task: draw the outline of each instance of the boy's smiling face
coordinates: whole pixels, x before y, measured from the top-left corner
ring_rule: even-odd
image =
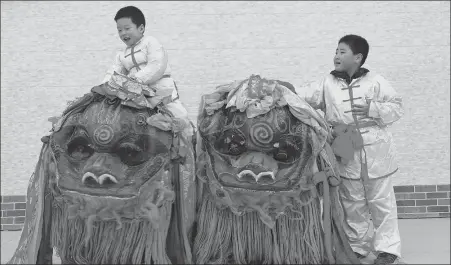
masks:
[[[362,55],[360,53],[355,55],[353,53],[350,47],[345,43],[339,43],[339,44],[336,50],[336,53],[334,57],[334,63],[335,69],[336,71],[345,72],[349,72],[357,70],[360,66],[360,63],[362,59]]]
[[[131,18],[126,17],[122,18],[121,18],[116,21],[117,25],[117,29],[119,34],[120,39],[129,47],[130,47],[137,43],[142,37],[144,32],[144,25],[136,26],[138,25],[134,24]]]

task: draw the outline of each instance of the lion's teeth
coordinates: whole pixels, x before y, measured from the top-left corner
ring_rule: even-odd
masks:
[[[90,172],[86,172],[83,176],[82,179],[82,183],[84,183],[90,178],[94,179],[96,182],[100,182],[99,181],[96,175]]]
[[[259,179],[265,175],[269,175],[273,180],[275,180],[275,176],[273,172],[260,172],[256,177],[256,179],[257,183]]]
[[[240,179],[244,177],[247,174],[251,175],[255,178],[257,177],[254,172],[253,172],[250,170],[245,170],[241,171],[238,175],[239,180]]]
[[[104,174],[99,177],[99,182],[101,185],[108,179],[109,179],[113,182],[117,184],[118,183],[117,179],[113,176],[109,174]]]

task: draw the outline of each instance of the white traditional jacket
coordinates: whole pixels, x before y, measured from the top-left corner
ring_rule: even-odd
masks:
[[[326,121],[332,126],[340,124],[352,125],[356,125],[356,122],[351,112],[351,104],[370,105],[368,118],[357,120],[357,124],[367,123],[372,123],[375,125],[368,127],[360,128],[364,144],[364,149],[366,153],[368,176],[371,179],[387,176],[392,174],[397,171],[397,165],[395,161],[395,149],[393,145],[392,134],[385,129],[390,125],[401,118],[404,112],[403,108],[402,99],[391,85],[381,75],[370,72],[362,67],[354,79],[341,75],[334,71],[319,82],[310,84],[297,89],[297,93],[308,102],[311,106],[324,112]],[[342,177],[353,179],[360,179],[360,173],[348,170],[344,170],[341,173]]]
[[[158,95],[164,96],[172,94],[174,99],[176,96],[176,91],[174,81],[170,76],[171,74],[171,70],[168,61],[168,57],[164,48],[157,39],[151,36],[142,37],[134,46],[127,47],[116,55],[114,64],[107,73],[102,83],[108,82],[115,71],[124,75],[129,75],[133,74],[140,81],[148,85],[156,90]]]

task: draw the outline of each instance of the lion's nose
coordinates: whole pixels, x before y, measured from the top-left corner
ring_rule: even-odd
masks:
[[[260,184],[265,185],[267,185],[275,183],[275,176],[273,172],[263,172],[259,174],[258,173],[258,178],[257,182]]]
[[[256,174],[253,171],[249,170],[242,170],[242,171],[238,173],[237,178],[238,176],[238,180],[246,182],[258,184],[267,185],[275,183],[275,176],[274,172],[267,171]]]
[[[83,175],[82,179],[82,183],[86,186],[96,188],[107,188],[112,186],[118,183],[117,179],[112,175],[108,174],[103,174],[99,176],[91,172],[87,172]]]
[[[88,172],[84,174],[82,178],[82,183],[87,186],[94,186],[99,185],[97,176],[94,174],[90,172]]]

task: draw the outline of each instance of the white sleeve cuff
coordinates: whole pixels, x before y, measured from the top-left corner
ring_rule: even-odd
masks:
[[[377,103],[373,101],[371,101],[369,105],[369,109],[368,116],[372,118],[378,118],[379,116],[378,110],[376,105]]]

